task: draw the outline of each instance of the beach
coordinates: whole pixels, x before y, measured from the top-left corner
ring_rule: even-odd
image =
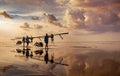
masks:
[[[56,62],[59,62],[60,57],[64,58],[63,59],[62,63],[65,63],[69,65],[67,66],[57,64],[53,64],[49,63],[47,65],[44,61],[40,61],[35,59],[23,57],[22,56],[20,55],[23,55],[16,52],[14,52],[17,48],[22,49],[22,45],[18,46],[13,42],[0,42],[0,65],[0,76],[109,76],[107,75],[111,76],[116,75],[114,76],[119,76],[120,68],[120,61],[119,56],[120,58],[120,52],[119,48],[120,44],[118,41],[92,41],[70,42],[63,41],[59,42],[55,42],[55,44],[54,45],[50,44],[49,47],[48,51],[49,57],[53,54]],[[31,51],[37,50],[38,49],[42,49],[42,48],[33,46],[31,43],[30,46]],[[45,55],[45,51],[43,47],[43,57]],[[34,56],[36,55],[34,54],[33,54]]]

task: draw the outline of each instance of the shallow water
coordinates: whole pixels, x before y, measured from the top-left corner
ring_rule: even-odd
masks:
[[[70,66],[65,66],[57,64],[51,64],[49,63],[47,64],[43,61],[38,60],[24,57],[23,56],[22,54],[19,54],[14,50],[19,49],[23,49],[22,46],[17,46],[16,47],[15,42],[0,42],[0,76],[120,76],[120,46],[120,42],[114,41],[91,41],[87,42],[83,41],[79,42],[66,42],[62,41],[60,42],[55,42],[55,44],[54,45],[50,43],[48,51],[49,57],[50,58],[53,53],[54,55],[55,61],[58,62],[59,62],[61,57],[63,57],[63,59],[62,63],[65,63],[69,65]],[[45,55],[45,49],[43,48],[39,48],[32,45],[34,44],[30,44],[29,48],[32,49],[29,51],[33,51],[39,49],[43,49],[43,56]],[[43,59],[43,57],[41,57],[38,59]],[[36,56],[35,54],[32,55]]]

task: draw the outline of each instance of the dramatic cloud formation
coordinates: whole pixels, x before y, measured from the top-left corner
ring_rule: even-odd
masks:
[[[64,16],[65,20],[67,20],[67,23],[68,27],[77,28],[83,28],[84,26],[84,22],[85,18],[84,15],[84,11],[79,9],[69,9],[71,10],[66,10],[65,14],[65,18]]]
[[[12,17],[5,11],[1,12],[0,11],[0,15],[6,17],[4,18],[13,19],[13,17]]]
[[[12,17],[16,18],[20,16],[20,18],[36,20],[41,20],[43,16],[43,13],[49,22],[49,23],[62,27],[66,27],[79,30],[85,30],[89,32],[93,31],[93,32],[97,33],[108,32],[120,32],[119,27],[120,29],[120,1],[118,0],[106,0],[108,1],[102,0],[66,0],[35,0],[34,2],[29,0],[17,0],[13,1],[9,0],[0,0],[0,5],[1,9],[7,10],[12,16]],[[45,13],[53,13],[51,14],[44,14]],[[10,18],[9,15],[8,18]]]
[[[114,32],[120,31],[118,28],[120,28],[120,15],[119,17],[120,9],[119,11],[120,4],[119,6],[120,2],[117,0],[108,0],[110,1],[98,0],[97,1],[95,0],[69,0],[70,1],[66,4],[68,4],[68,8],[66,8],[65,16],[64,16],[66,21],[67,27],[75,28],[80,29],[84,29],[90,31],[101,32],[116,31]],[[59,0],[62,1],[64,0]]]
[[[62,27],[62,26],[58,20],[54,15],[50,14],[48,14],[44,13],[44,15],[49,23],[54,24],[58,26]]]

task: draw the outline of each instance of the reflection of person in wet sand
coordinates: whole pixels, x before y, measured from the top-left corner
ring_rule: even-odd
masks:
[[[51,64],[54,63],[54,54],[51,55],[51,61],[50,59]]]
[[[26,49],[26,58],[30,57],[29,56],[29,49]]]
[[[23,48],[22,54],[25,55],[25,50]]]
[[[45,37],[44,36],[44,41],[46,45],[45,44],[45,49],[48,48],[49,37],[47,33]]]
[[[30,56],[32,59],[33,56],[33,52],[31,52]]]
[[[48,51],[46,49],[46,53],[44,57],[44,60],[46,63],[47,64],[49,60]]]

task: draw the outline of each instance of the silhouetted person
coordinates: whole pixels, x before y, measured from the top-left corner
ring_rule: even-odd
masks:
[[[30,39],[32,43],[33,41],[33,37],[31,35]]]
[[[30,50],[26,49],[26,58],[30,57],[29,56],[29,51]]]
[[[45,37],[44,36],[44,41],[46,45],[45,44],[45,49],[48,48],[49,37],[47,33]]]
[[[26,35],[26,41],[27,45],[25,46],[28,46],[30,42],[29,39],[28,35],[27,37]]]
[[[23,45],[23,49],[25,46],[25,37],[23,37],[22,39]]]
[[[46,51],[46,53],[44,57],[44,60],[46,63],[47,64],[49,60],[48,53],[48,51]]]
[[[52,33],[50,37],[51,37],[51,43],[54,43],[54,35]]]

